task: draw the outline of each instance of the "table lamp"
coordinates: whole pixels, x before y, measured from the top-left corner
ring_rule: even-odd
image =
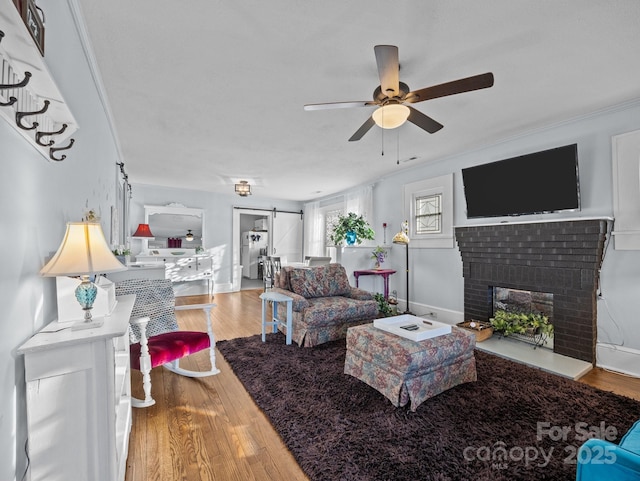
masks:
[[[133,238],[148,239],[154,239],[154,237],[150,230],[150,228],[148,224],[139,224],[137,229],[133,235],[132,236]]]
[[[99,223],[89,222],[69,222],[65,235],[57,251],[48,263],[41,269],[40,274],[47,277],[66,276],[80,276],[81,282],[75,290],[75,296],[84,311],[84,321],[73,326],[73,329],[99,327],[103,323],[102,319],[98,320],[92,320],[91,310],[97,295],[97,286],[89,279],[91,275],[121,271],[128,269],[111,252]]]
[[[410,302],[409,299],[409,252],[408,248],[410,240],[408,236],[408,221],[402,222],[402,230],[395,235],[392,240],[393,244],[398,244],[405,245],[406,253],[406,282],[407,296],[406,303],[407,301],[406,309],[404,314],[411,314],[409,307]]]

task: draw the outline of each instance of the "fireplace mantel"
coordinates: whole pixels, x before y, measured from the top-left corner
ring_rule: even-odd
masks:
[[[505,220],[497,222],[476,223],[454,226],[454,229],[460,228],[471,227],[499,226],[510,225],[535,224],[544,224],[562,222],[570,222],[599,220],[613,222],[615,218],[607,216],[596,216],[592,217],[574,217],[540,220],[542,219],[529,220]]]

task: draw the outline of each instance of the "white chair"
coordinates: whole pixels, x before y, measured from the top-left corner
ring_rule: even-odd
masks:
[[[307,266],[313,267],[314,266],[327,265],[331,263],[331,257],[306,256],[305,258],[305,262]]]
[[[211,303],[175,306],[175,297],[171,281],[167,279],[135,279],[124,280],[116,284],[116,295],[136,294],[136,298],[131,316],[130,341],[130,368],[142,371],[143,380],[144,400],[132,398],[132,407],[147,407],[156,403],[151,394],[151,369],[160,365],[177,374],[189,377],[205,377],[220,373],[215,364],[215,339],[211,325],[210,310],[215,304]],[[176,310],[202,309],[206,318],[207,332],[183,331],[179,330],[175,314]],[[210,369],[205,371],[193,371],[179,367],[180,358],[209,348]]]
[[[262,256],[263,270],[262,268],[264,290],[265,292],[273,287],[274,279],[274,273],[273,264],[270,256]]]

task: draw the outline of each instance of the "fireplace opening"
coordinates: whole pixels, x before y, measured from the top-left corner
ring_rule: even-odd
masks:
[[[514,328],[507,328],[505,335],[524,342],[531,344],[535,347],[542,347],[553,349],[553,293],[541,292],[495,286],[490,288],[490,299],[491,305],[489,310],[491,314],[492,324],[501,325],[501,322],[514,324]]]

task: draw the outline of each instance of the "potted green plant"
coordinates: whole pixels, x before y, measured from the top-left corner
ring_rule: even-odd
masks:
[[[353,245],[354,243],[361,244],[363,239],[374,240],[375,233],[363,216],[359,216],[350,211],[347,215],[341,215],[335,223],[333,227],[333,231],[330,237],[335,246],[340,246],[344,241],[348,245]]]
[[[373,296],[378,304],[378,312],[380,317],[388,317],[393,315],[392,309],[389,303],[381,293],[377,293]]]

